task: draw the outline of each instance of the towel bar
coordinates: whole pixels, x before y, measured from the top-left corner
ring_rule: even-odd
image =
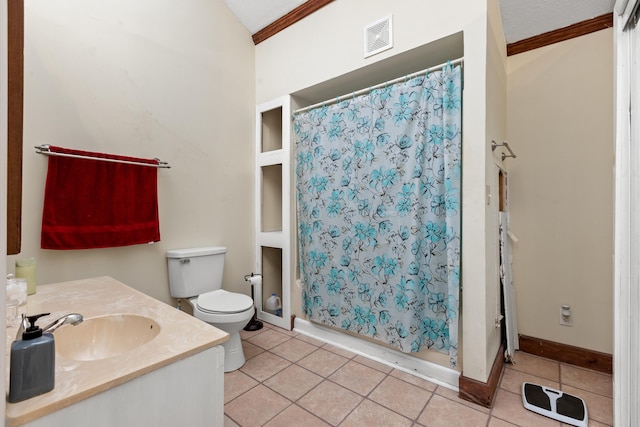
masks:
[[[159,162],[156,164],[122,160],[98,157],[87,156],[71,154],[53,152],[49,150],[49,145],[45,144],[44,145],[36,146],[35,145],[36,153],[51,156],[69,157],[74,158],[87,159],[111,162],[129,164],[144,166],[154,167],[159,168],[170,168],[171,166],[166,162],[161,161],[157,158],[153,159]]]

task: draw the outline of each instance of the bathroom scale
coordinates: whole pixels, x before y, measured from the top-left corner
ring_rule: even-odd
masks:
[[[526,382],[522,383],[522,398],[524,407],[529,410],[547,417],[578,427],[588,427],[588,412],[584,401],[580,398],[558,390]]]

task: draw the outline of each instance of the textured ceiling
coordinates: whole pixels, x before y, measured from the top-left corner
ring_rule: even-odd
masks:
[[[506,44],[511,43],[557,29],[612,12],[615,0],[499,0],[502,15]],[[225,0],[226,3],[252,35],[305,2],[307,0]]]
[[[225,0],[225,2],[231,10],[248,30],[252,34],[254,34],[276,20],[294,9],[307,1],[305,0]]]

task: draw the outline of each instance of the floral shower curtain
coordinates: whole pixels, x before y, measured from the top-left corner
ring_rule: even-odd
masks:
[[[297,114],[293,118],[295,144],[298,235],[300,266],[303,285],[303,310],[311,320],[378,339],[405,352],[415,352],[428,348],[448,353],[453,367],[457,361],[460,266],[461,104],[461,67],[448,65],[440,71],[430,73],[333,104]]]

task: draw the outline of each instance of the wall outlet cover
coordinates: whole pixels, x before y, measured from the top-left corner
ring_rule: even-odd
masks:
[[[569,316],[566,316],[566,314],[564,309],[561,305],[559,313],[559,321],[560,325],[565,326],[573,326],[573,315],[569,310]]]

